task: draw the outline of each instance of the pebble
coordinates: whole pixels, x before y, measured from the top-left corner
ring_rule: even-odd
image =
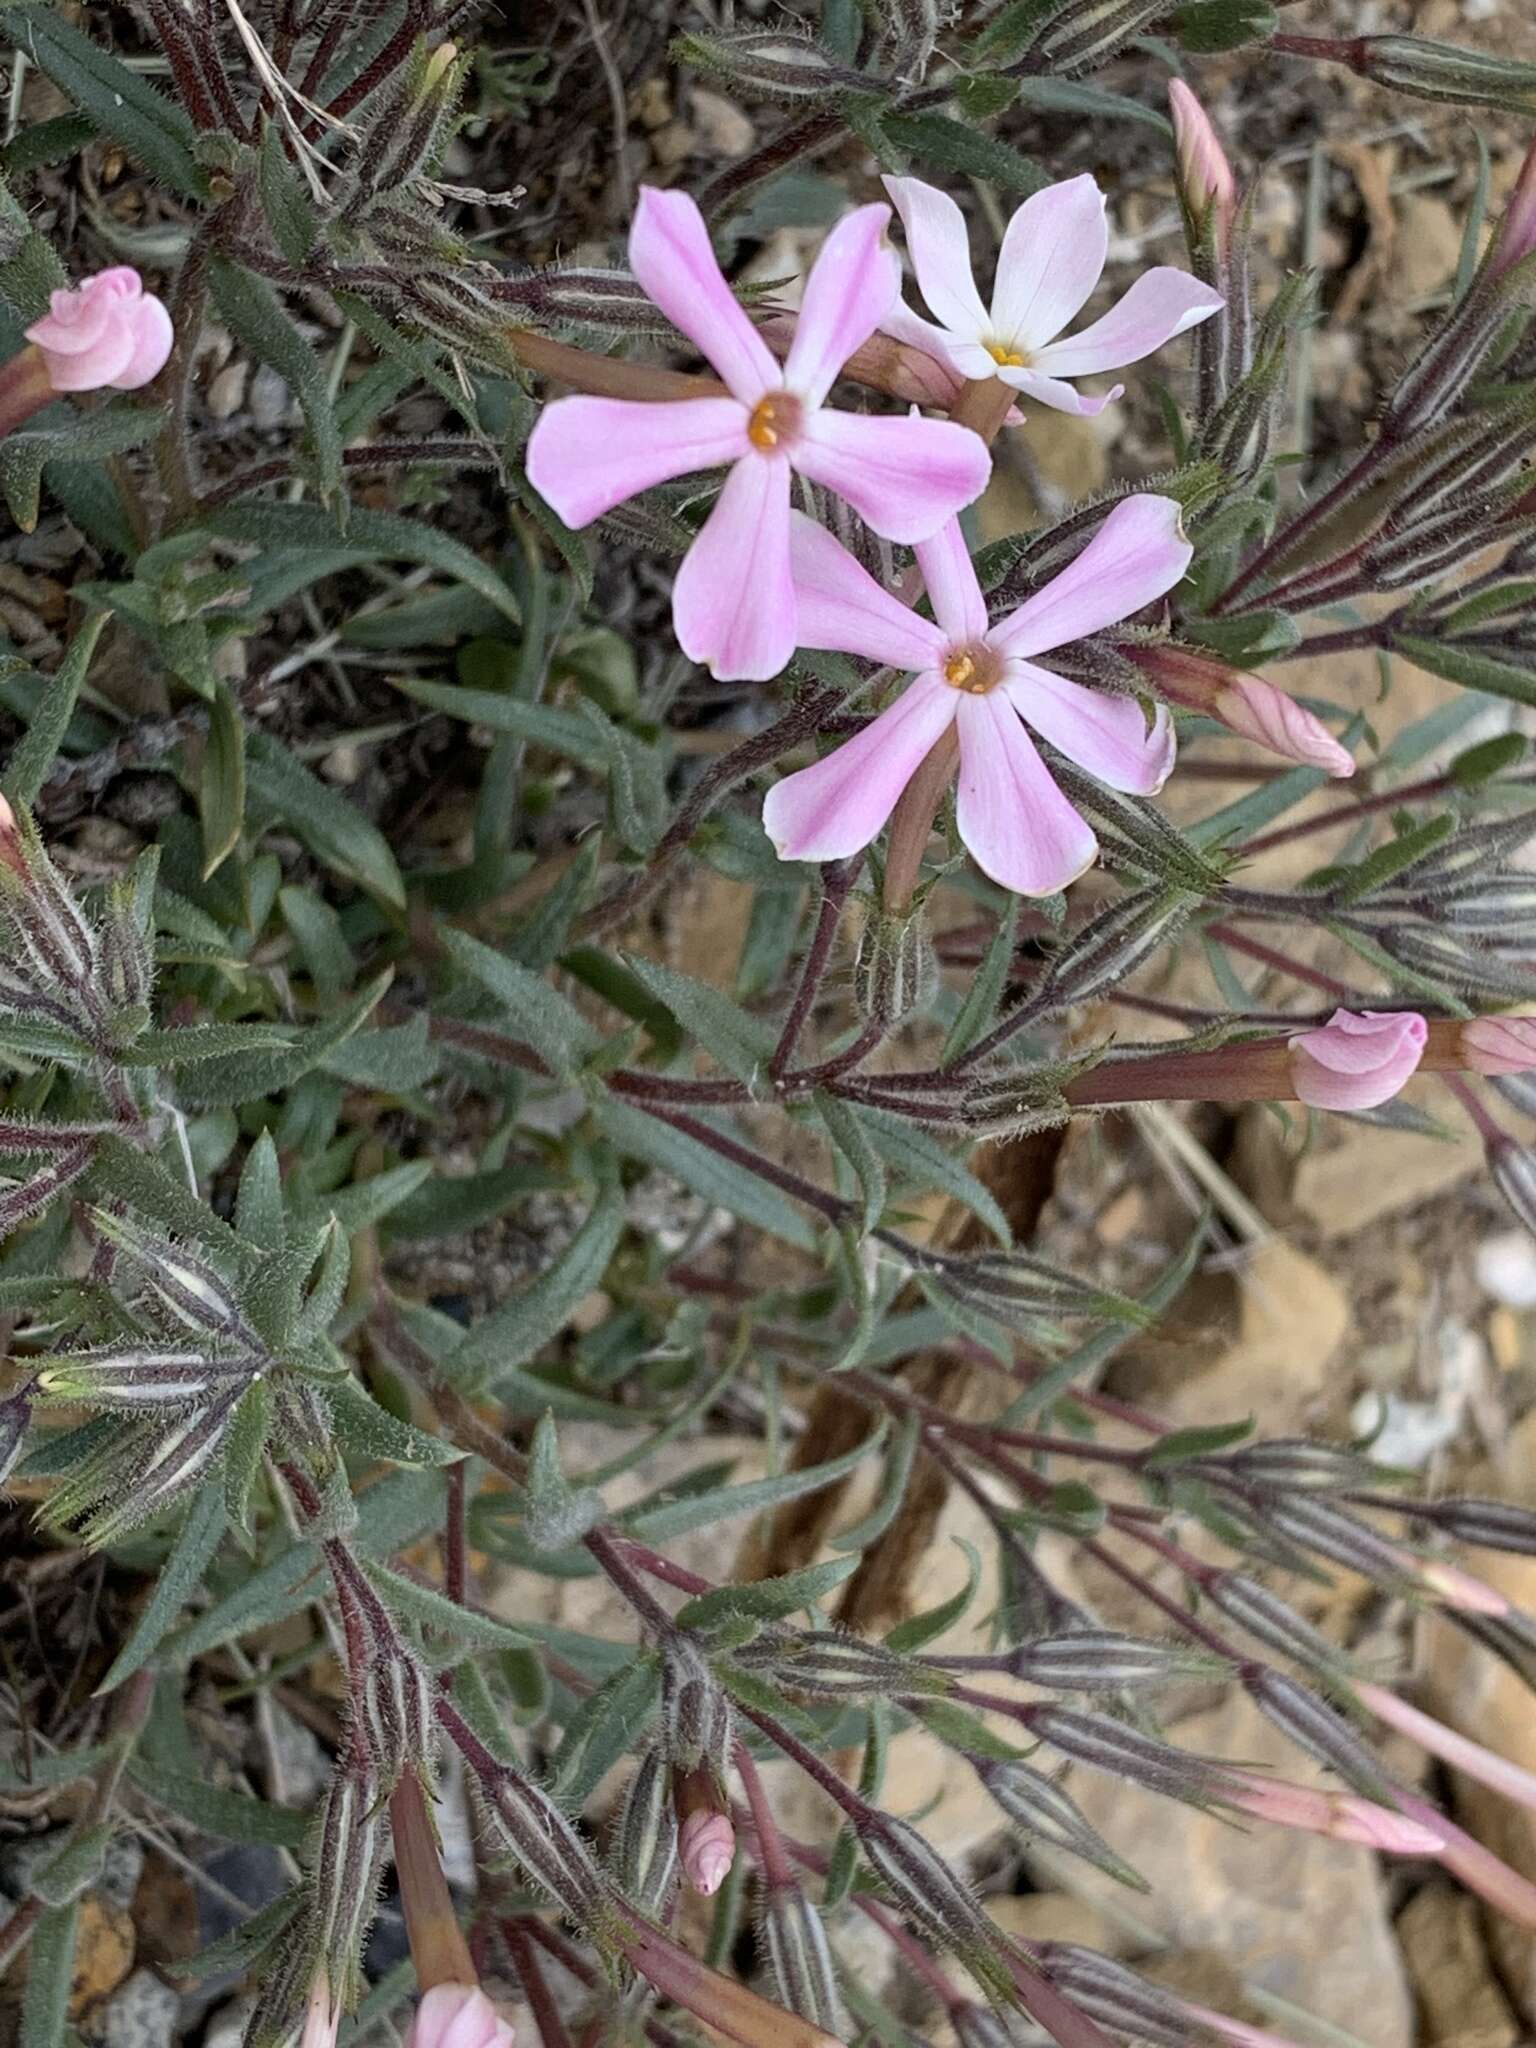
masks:
[[[700,137],[710,152],[732,159],[746,155],[753,148],[756,138],[755,124],[732,100],[696,86],[691,96],[691,115]]]
[[[249,406],[253,422],[259,429],[270,430],[285,424],[294,408],[294,401],[288,385],[270,366],[264,364],[257,367],[250,389]]]
[[[244,404],[250,372],[250,364],[242,359],[227,365],[214,376],[208,387],[206,399],[207,409],[213,418],[223,420],[232,417]]]
[[[174,2039],[180,2001],[177,1993],[151,1971],[138,1968],[116,1989],[102,2016],[99,2032],[103,2048],[167,2048]]]
[[[1523,1230],[1512,1230],[1485,1240],[1476,1253],[1476,1275],[1485,1292],[1508,1307],[1525,1309],[1536,1307],[1536,1242]]]

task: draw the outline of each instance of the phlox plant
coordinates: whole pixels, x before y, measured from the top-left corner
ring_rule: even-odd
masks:
[[[1081,1945],[1014,1938],[931,1837],[891,1762],[893,1736],[921,1729],[985,1790],[1009,1853],[1145,1884],[1080,1798],[1094,1772],[1255,1828],[1295,1829],[1448,1873],[1508,1921],[1536,1930],[1536,1883],[1462,1828],[1404,1745],[1535,1807],[1530,1772],[1424,1710],[1313,1621],[1308,1587],[1352,1571],[1398,1616],[1427,1609],[1536,1685],[1536,1626],[1465,1549],[1536,1555],[1530,1504],[1430,1490],[1350,1443],[1260,1435],[1236,1416],[1183,1429],[1105,1386],[1116,1353],[1171,1308],[1214,1247],[1202,1218],[1137,1295],[1048,1255],[1040,1218],[1069,1124],[1159,1104],[1272,1104],[1298,1141],[1342,1115],[1423,1130],[1439,1089],[1464,1106],[1515,1215],[1536,1229],[1536,805],[1518,706],[1536,704],[1536,147],[1499,215],[1472,203],[1456,283],[1351,438],[1298,449],[1289,401],[1319,282],[1260,272],[1253,163],[1205,105],[1204,59],[1239,50],[1266,77],[1337,65],[1396,93],[1536,124],[1536,67],[1407,34],[1292,34],[1268,0],[1010,0],[940,15],[922,0],[809,5],[766,25],[680,30],[668,63],[751,111],[754,141],[709,177],[641,178],[607,263],[559,261],[572,77],[635,83],[583,9],[551,24],[547,66],[473,0],[160,0],[85,12],[29,1],[0,10],[17,121],[0,158],[0,488],[28,560],[52,562],[62,627],[6,651],[0,772],[0,1525],[30,1589],[0,1695],[0,1787],[45,1839],[28,1894],[0,1917],[22,2048],[64,2048],[85,1911],[118,1834],[153,1835],[196,1871],[216,1841],[285,1851],[285,1887],[181,1968],[250,1987],[249,2048],[323,2048],[389,2025],[414,2048],[510,2048],[596,2045],[828,2045],[1276,2041]],[[1009,446],[1121,405],[1161,422],[1167,462],[984,543],[979,507]],[[1135,121],[1142,176],[1177,207],[1185,247],[1102,304],[1119,179],[1063,142],[1060,109],[1108,137]],[[1182,1748],[1176,1707],[1189,1682],[1237,1688],[1295,1747],[1295,1771],[1260,1771]],[[323,1735],[324,1785],[309,1807],[220,1772],[296,1701]],[[1383,744],[1346,662],[1336,688],[1296,688],[1356,655],[1441,677],[1450,703]],[[701,876],[736,886],[742,944],[708,979],[664,958],[666,922]],[[292,407],[256,438],[214,416],[208,376],[227,356],[275,375]],[[934,1599],[925,1547],[941,1494],[965,1501],[989,1539],[954,1599]],[[747,287],[745,260],[811,193],[821,238],[798,274]],[[621,1622],[557,1627],[528,1587],[599,1581]],[[440,1821],[451,1797],[468,1808],[474,1883],[449,1887]],[[1118,1581],[1137,1622],[1096,1614],[1063,1558]],[[390,1966],[372,1936],[385,1898],[404,1918],[410,1960]],[[84,1570],[104,1589],[83,1632],[69,1589]],[[1291,885],[1257,862],[1278,844],[1303,851]]]

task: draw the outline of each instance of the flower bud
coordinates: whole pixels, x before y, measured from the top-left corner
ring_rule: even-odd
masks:
[[[1032,1732],[1068,1758],[1110,1776],[1122,1778],[1162,1795],[1201,1805],[1219,1792],[1218,1769],[1207,1760],[1162,1743],[1112,1718],[1047,1705],[1023,1708],[1021,1717]]]
[[[49,312],[25,331],[27,339],[40,351],[53,393],[87,392],[103,388],[134,390],[150,382],[166,363],[174,338],[170,317],[160,299],[144,293],[140,274],[130,266],[117,266],[88,279],[79,288],[54,290]]]
[[[404,2048],[514,2048],[515,2033],[479,1986],[461,1983],[443,1983],[430,1988],[421,1999]]]
[[[688,1813],[679,1828],[678,1851],[685,1878],[693,1890],[702,1897],[712,1896],[724,1881],[735,1859],[736,1839],[732,1822],[725,1812],[701,1807]]]
[[[672,46],[677,60],[727,79],[735,85],[767,97],[791,100],[821,98],[852,90],[868,90],[867,75],[831,61],[820,44],[810,38],[778,30],[752,29],[725,35],[684,32]]]
[[[1179,1675],[1228,1670],[1228,1666],[1202,1652],[1094,1627],[1036,1641],[1023,1646],[1009,1659],[1009,1670],[1018,1680],[1049,1690],[1117,1691],[1130,1686],[1166,1684]]]
[[[221,1358],[211,1354],[160,1348],[102,1349],[63,1354],[39,1362],[38,1390],[46,1399],[89,1403],[104,1410],[186,1406],[207,1394],[219,1380],[240,1379],[242,1386],[261,1376],[258,1360]]]
[[[670,1899],[677,1869],[678,1831],[669,1767],[660,1749],[652,1749],[641,1759],[627,1790],[617,1834],[616,1859],[619,1882],[624,1896],[648,1916],[661,1918]]]
[[[607,1893],[603,1878],[584,1840],[548,1794],[521,1773],[507,1768],[486,1788],[491,1822],[500,1839],[530,1879],[576,1921],[588,1926],[602,1906]]]
[[[1527,1808],[1536,1811],[1536,1774],[1502,1757],[1408,1704],[1390,1689],[1363,1681],[1355,1687],[1357,1698],[1381,1720],[1435,1756]]]
[[[1388,34],[1353,38],[1344,61],[1367,78],[1400,91],[1444,103],[1501,108],[1522,115],[1536,114],[1536,64],[1506,59],[1470,47],[1408,35]]]
[[[1413,1505],[1415,1519],[1429,1521],[1453,1539],[1471,1545],[1536,1556],[1536,1513],[1507,1502],[1466,1497],[1454,1497]]]
[[[1266,1587],[1234,1570],[1215,1572],[1202,1582],[1201,1589],[1212,1605],[1258,1641],[1313,1670],[1332,1674],[1343,1660],[1339,1648]]]
[[[1178,888],[1141,890],[1125,896],[1070,935],[1055,952],[1035,990],[1034,1003],[1041,1012],[1087,1001],[1109,985],[1120,983],[1170,939],[1186,919],[1196,899]]]
[[[1078,2009],[1115,2031],[1162,2048],[1186,2048],[1193,2037],[1185,2008],[1172,1995],[1128,1967],[1096,1951],[1076,1944],[1052,1942],[1041,1945],[1037,1959],[1054,1983]]]
[[[1349,1784],[1369,1798],[1396,1797],[1382,1765],[1366,1745],[1357,1738],[1342,1716],[1298,1681],[1268,1666],[1254,1666],[1243,1671],[1243,1687],[1265,1717],[1296,1745],[1339,1773]]]
[[[1222,1802],[1254,1817],[1287,1827],[1402,1855],[1437,1855],[1444,1845],[1443,1837],[1428,1827],[1368,1798],[1313,1789],[1238,1769],[1228,1769],[1219,1796]]]
[[[920,913],[872,909],[860,937],[853,975],[855,999],[862,1015],[892,1027],[927,1000],[938,978],[935,960]]]
[[[952,2009],[950,2017],[958,2048],[1016,2048],[1016,2034],[993,2009],[974,2003],[967,2003]]]
[[[1072,1799],[1056,1782],[1025,1764],[1013,1760],[973,1759],[974,1768],[997,1805],[1026,1835],[1077,1856],[1136,1890],[1148,1890],[1147,1882],[1130,1866],[1122,1861],[1086,1819]]]
[[[1536,251],[1536,143],[1528,151],[1503,218],[1494,236],[1488,261],[1488,275],[1494,279]]]
[[[1496,1143],[1490,1142],[1487,1152],[1488,1164],[1495,1183],[1515,1216],[1527,1229],[1536,1235],[1536,1149],[1518,1144],[1508,1138]]]
[[[1167,90],[1173,122],[1180,196],[1198,238],[1210,217],[1217,260],[1224,260],[1230,244],[1231,231],[1237,208],[1237,191],[1232,169],[1209,118],[1197,97],[1181,79],[1172,79]]]
[[[1516,1074],[1536,1070],[1536,1016],[1514,1015],[1479,1018],[1463,1026],[1460,1038],[1461,1054],[1469,1070],[1485,1076]]]
[[[774,1884],[767,1892],[759,1925],[760,1938],[766,1952],[769,1977],[779,2000],[790,2010],[832,2034],[842,2034],[844,2017],[834,1963],[821,1915],[796,1884]]]
[[[1309,1106],[1335,1110],[1361,1110],[1377,1107],[1399,1093],[1418,1066],[1428,1037],[1426,1020],[1418,1013],[1353,1013],[1340,1008],[1325,1026],[1290,1037],[1291,1071],[1296,1098]]]

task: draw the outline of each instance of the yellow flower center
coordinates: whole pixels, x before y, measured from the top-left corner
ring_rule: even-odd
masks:
[[[749,440],[754,447],[763,452],[774,452],[797,434],[801,424],[801,408],[799,400],[789,393],[780,391],[761,398],[750,416],[747,430]]]
[[[950,686],[967,694],[983,695],[993,690],[1002,679],[1003,665],[997,654],[982,642],[952,649],[943,665],[942,672],[945,680]]]
[[[1027,367],[1028,356],[999,342],[985,344],[987,352],[999,367]]]

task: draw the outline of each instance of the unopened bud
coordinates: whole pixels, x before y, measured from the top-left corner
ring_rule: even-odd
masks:
[[[1169,1993],[1117,1961],[1081,1945],[1053,1942],[1043,1944],[1036,1959],[1055,1985],[1081,2011],[1117,2032],[1163,2048],[1186,2048],[1194,2036],[1188,2022],[1187,2009]]]
[[[430,1681],[424,1668],[397,1644],[375,1652],[363,1684],[362,1713],[370,1754],[386,1787],[392,1787],[405,1768],[423,1769],[430,1752],[430,1734],[433,1726]]]
[[[1237,206],[1237,191],[1232,169],[1209,118],[1197,97],[1182,80],[1172,79],[1167,92],[1173,121],[1180,196],[1198,238],[1209,216],[1217,259],[1225,259]]]
[[[1536,251],[1536,144],[1528,151],[1503,218],[1495,234],[1489,256],[1489,275],[1495,278]]]
[[[669,1765],[660,1750],[652,1748],[641,1760],[628,1787],[618,1829],[616,1857],[620,1886],[625,1897],[649,1917],[660,1919],[670,1898],[677,1868],[678,1832]]]
[[[953,2009],[949,2015],[958,2048],[1016,2048],[1016,2035],[999,2014],[990,2008],[974,2003],[966,2003]]]
[[[487,1788],[490,1817],[500,1839],[530,1879],[576,1921],[589,1926],[605,1900],[605,1887],[601,1872],[577,1830],[545,1792],[519,1772],[507,1769]]]
[[[1414,1519],[1429,1521],[1456,1541],[1536,1557],[1536,1512],[1503,1501],[1455,1497],[1414,1505]]]
[[[735,1731],[730,1699],[713,1677],[703,1657],[681,1640],[670,1644],[664,1661],[662,1718],[667,1751],[674,1766],[685,1773],[706,1765],[718,1781],[724,1781]]]
[[[1038,69],[1056,74],[1096,70],[1131,39],[1167,11],[1161,0],[1066,0],[1054,8],[1035,45],[1042,60]]]
[[[1515,1216],[1527,1229],[1536,1235],[1536,1149],[1518,1144],[1510,1138],[1497,1142],[1490,1142],[1487,1153],[1489,1168],[1495,1183]]]
[[[1162,1643],[1103,1629],[1086,1629],[1024,1645],[1009,1659],[1009,1669],[1018,1680],[1050,1690],[1114,1691],[1133,1686],[1166,1684],[1175,1677],[1196,1672],[1211,1673],[1229,1668],[1219,1660],[1180,1645]]]
[[[1360,1701],[1391,1727],[1410,1738],[1423,1749],[1528,1809],[1536,1810],[1536,1774],[1500,1756],[1403,1701],[1390,1689],[1371,1683],[1359,1683],[1355,1689]]]
[[[678,1853],[685,1878],[692,1889],[702,1897],[712,1896],[724,1881],[735,1859],[736,1841],[732,1822],[725,1812],[700,1808],[689,1813],[681,1823],[678,1840]]]
[[[1203,1805],[1219,1790],[1216,1768],[1207,1760],[1164,1744],[1108,1717],[1047,1705],[1026,1707],[1020,1715],[1032,1732],[1068,1758],[1110,1776],[1124,1779],[1166,1796]]]
[[[868,90],[867,75],[831,61],[821,46],[810,38],[771,30],[751,30],[725,35],[685,33],[672,46],[677,60],[765,96],[783,99],[821,98],[853,90]]]
[[[86,1401],[105,1410],[187,1406],[209,1392],[217,1382],[237,1379],[244,1385],[261,1376],[259,1361],[248,1359],[224,1359],[212,1355],[174,1350],[141,1348],[122,1350],[107,1349],[60,1355],[40,1362],[37,1378],[38,1391],[51,1400]]]
[[[1443,1836],[1373,1800],[1356,1795],[1327,1792],[1267,1778],[1242,1770],[1228,1770],[1219,1795],[1223,1803],[1264,1821],[1400,1855],[1437,1855],[1444,1845]]]
[[[938,967],[919,912],[892,912],[872,907],[860,937],[853,975],[855,1000],[863,1016],[893,1026],[925,1002],[936,984]]]
[[[997,1805],[1026,1835],[1077,1856],[1134,1889],[1148,1890],[1146,1882],[1131,1866],[1122,1861],[1086,1819],[1070,1796],[1054,1781],[1024,1763],[1012,1761],[972,1759],[978,1774]]]
[[[1368,1797],[1392,1796],[1389,1780],[1379,1760],[1355,1734],[1341,1715],[1299,1682],[1271,1667],[1255,1666],[1243,1671],[1244,1689],[1267,1719],[1299,1747],[1339,1773],[1348,1783]]]
[[[1314,1670],[1331,1674],[1341,1663],[1340,1649],[1267,1588],[1237,1571],[1216,1572],[1202,1582],[1201,1590],[1214,1607],[1260,1642]]]
[[[1446,1607],[1460,1612],[1504,1617],[1510,1613],[1510,1602],[1501,1592],[1457,1567],[1440,1560],[1424,1562],[1413,1559],[1411,1569],[1418,1585]],[[1406,1561],[1411,1554],[1404,1553]]]
[[[1405,93],[1446,103],[1500,108],[1523,115],[1536,114],[1536,64],[1507,59],[1466,46],[1407,35],[1388,34],[1352,38],[1344,60],[1365,77]]]
[[[995,1948],[995,1932],[968,1886],[915,1827],[893,1816],[881,1814],[876,1824],[860,1830],[860,1844],[864,1857],[889,1890],[902,1911],[910,1915],[933,1940],[968,1957]]]
[[[1035,1006],[1041,1010],[1085,1002],[1111,984],[1120,983],[1165,944],[1185,921],[1196,900],[1190,893],[1176,889],[1147,889],[1127,895],[1070,935],[1054,954],[1035,990]]]
[[[834,1964],[821,1914],[795,1884],[774,1884],[766,1893],[758,1931],[766,1953],[769,1978],[780,2001],[791,2011],[827,2031],[841,2036],[845,2022]]]
[[[20,879],[26,880],[27,868],[21,834],[15,812],[7,799],[0,793],[0,864],[9,869]]]

